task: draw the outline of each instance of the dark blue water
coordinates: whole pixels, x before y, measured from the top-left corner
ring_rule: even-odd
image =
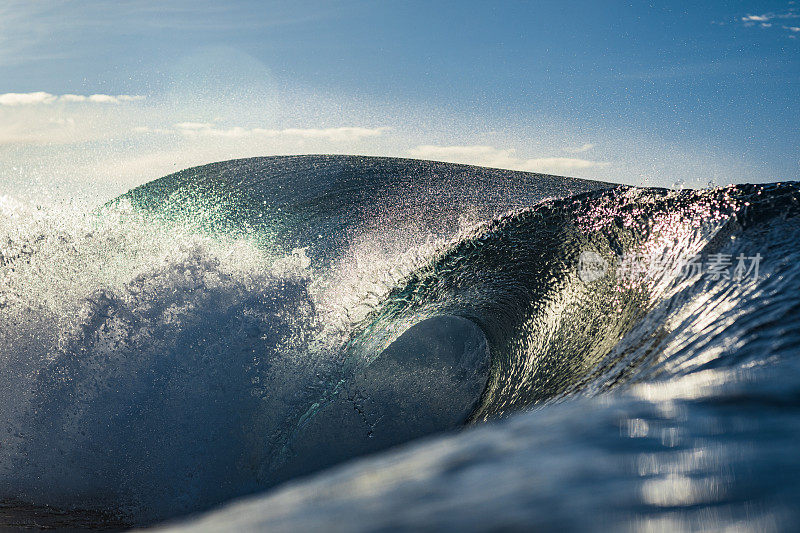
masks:
[[[83,519],[88,511],[129,524],[146,524],[214,506],[232,498],[292,483],[204,521],[206,527],[379,529],[383,528],[724,529],[791,530],[798,519],[798,479],[800,295],[800,188],[794,183],[677,191],[613,187],[609,184],[421,161],[333,156],[238,160],[189,170],[152,182],[94,213],[66,213],[5,201],[2,212],[0,298],[4,445],[0,450],[0,492],[8,508],[6,523],[26,524],[21,505],[52,506]],[[426,440],[296,482],[300,476],[421,438]]]

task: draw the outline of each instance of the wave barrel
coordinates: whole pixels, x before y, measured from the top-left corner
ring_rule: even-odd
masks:
[[[457,316],[440,316],[424,320],[408,329],[374,360],[343,384],[331,401],[325,404],[299,429],[289,446],[289,457],[278,477],[287,478],[317,470],[347,459],[383,449],[427,435],[456,428],[463,424],[476,406],[487,383],[490,365],[490,354],[487,341],[481,329],[472,321]]]

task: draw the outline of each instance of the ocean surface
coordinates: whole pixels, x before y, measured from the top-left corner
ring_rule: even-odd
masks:
[[[800,511],[800,185],[791,182],[691,190],[637,188],[584,180],[415,160],[348,156],[294,156],[235,160],[188,169],[144,185],[90,212],[0,197],[0,528],[111,529],[154,526],[190,530],[348,531],[423,530],[797,530]]]

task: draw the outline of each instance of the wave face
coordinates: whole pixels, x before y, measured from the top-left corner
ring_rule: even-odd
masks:
[[[577,413],[611,410],[630,423],[630,438],[645,435],[638,447],[618,444],[622,460],[652,454],[654,480],[669,470],[656,454],[689,448],[680,435],[696,435],[695,448],[717,456],[680,478],[709,480],[721,488],[707,498],[685,498],[687,508],[751,501],[765,517],[786,517],[787,484],[779,498],[753,486],[743,493],[723,490],[751,480],[744,465],[726,478],[724,457],[748,454],[750,441],[733,440],[708,412],[688,410],[671,425],[638,413],[633,393],[659,396],[660,408],[701,397],[707,404],[739,402],[744,426],[791,413],[786,432],[797,426],[796,414],[800,270],[800,188],[794,183],[689,191],[614,187],[603,183],[422,161],[340,156],[307,156],[230,161],[183,171],[137,188],[91,215],[38,208],[5,199],[0,206],[0,408],[5,425],[0,457],[0,500],[102,513],[129,523],[142,524],[203,509],[355,457],[425,436],[533,410],[524,416],[560,416],[574,428]],[[524,433],[520,447],[568,466],[597,457],[581,450],[587,433],[544,425],[555,434],[561,450]],[[753,461],[783,460],[783,433],[754,438],[766,451]],[[645,473],[614,478],[636,494]],[[620,511],[683,509],[650,501]],[[510,438],[488,424],[480,442]],[[620,436],[620,425],[592,433],[593,440]],[[655,438],[646,428],[672,428],[675,439]],[[454,438],[469,449],[474,429]],[[526,523],[537,523],[534,506],[527,508]],[[577,479],[576,494],[595,485]]]

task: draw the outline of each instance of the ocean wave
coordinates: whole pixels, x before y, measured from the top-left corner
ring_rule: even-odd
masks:
[[[675,400],[714,393],[714,378],[792,362],[798,342],[798,186],[791,183],[691,191],[633,188],[554,177],[407,160],[320,156],[232,161],[188,170],[142,186],[91,214],[29,205],[6,198],[0,203],[0,402],[5,428],[0,457],[0,500],[108,513],[128,523],[141,524],[197,511],[352,458],[425,436],[511,416],[521,410],[562,412],[554,404],[588,402],[614,394],[661,394]],[[798,383],[788,375],[774,390],[796,391]],[[741,394],[763,394],[756,385]]]

